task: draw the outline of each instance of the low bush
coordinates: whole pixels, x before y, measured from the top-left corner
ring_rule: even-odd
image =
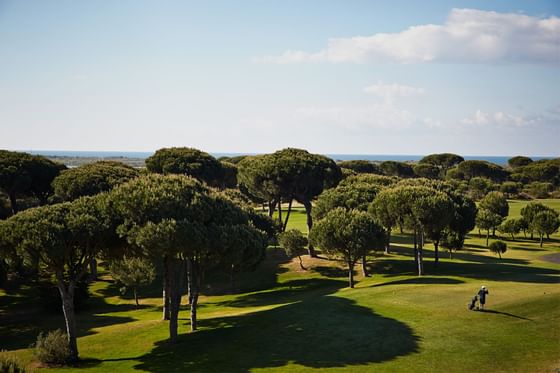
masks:
[[[45,335],[41,332],[37,338],[37,341],[35,345],[34,354],[41,363],[48,364],[64,365],[71,362],[71,352],[68,343],[68,338],[66,333],[59,329],[58,330],[50,331]]]

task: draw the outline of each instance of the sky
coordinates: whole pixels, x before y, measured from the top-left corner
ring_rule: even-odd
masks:
[[[452,152],[464,155],[560,155],[560,0],[511,1],[295,0],[178,1],[108,0],[90,1],[60,0],[0,0],[0,148],[15,150],[153,151],[166,146],[188,146],[212,152],[261,153],[292,146],[326,154],[394,154],[419,155],[440,152]]]

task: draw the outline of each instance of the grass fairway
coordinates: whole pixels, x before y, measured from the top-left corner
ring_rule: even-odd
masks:
[[[78,342],[83,363],[78,367],[44,369],[49,372],[89,371],[94,372],[187,372],[307,371],[313,369],[347,372],[377,371],[444,372],[557,372],[560,366],[560,265],[541,260],[542,255],[560,252],[560,235],[556,234],[540,248],[537,241],[522,240],[508,241],[508,250],[501,261],[484,248],[485,239],[473,233],[467,241],[467,247],[449,259],[444,252],[437,269],[432,260],[431,244],[427,245],[425,276],[415,277],[410,238],[406,235],[395,235],[391,254],[371,258],[372,277],[363,279],[358,272],[356,289],[347,288],[346,273],[336,261],[304,258],[307,271],[300,270],[297,261],[289,261],[279,248],[270,248],[268,258],[257,270],[238,279],[239,294],[228,294],[227,287],[217,278],[206,290],[200,302],[200,331],[189,333],[188,309],[184,307],[180,315],[180,342],[172,346],[166,342],[168,331],[166,322],[161,321],[161,301],[157,284],[146,292],[140,309],[134,308],[132,299],[120,296],[118,289],[107,277],[93,284],[90,308],[77,315],[80,335]],[[32,353],[27,347],[40,331],[63,327],[62,315],[45,313],[24,294],[33,294],[33,289],[23,287],[16,292],[0,294],[0,349],[11,350],[27,363],[32,361]],[[467,303],[483,283],[489,288],[487,312],[467,311]],[[289,227],[305,230],[305,213],[299,208],[292,212]],[[515,217],[526,202],[510,201],[510,215]],[[546,200],[547,204],[560,210],[560,200]]]

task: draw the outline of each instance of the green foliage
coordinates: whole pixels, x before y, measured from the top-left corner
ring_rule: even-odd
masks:
[[[407,177],[414,177],[414,171],[411,165],[407,163],[394,161],[385,161],[380,163],[379,167],[384,175],[388,176]]]
[[[238,172],[236,164],[230,163],[231,162],[220,161],[221,169],[221,176],[219,182],[221,188],[237,188],[237,174]]]
[[[34,350],[34,354],[39,361],[45,364],[65,365],[72,362],[72,356],[68,341],[68,335],[59,329],[57,330],[51,331],[46,334],[41,333],[38,335]]]
[[[492,188],[493,184],[491,180],[487,178],[483,177],[472,177],[468,182],[469,192],[472,197],[478,200],[484,197]]]
[[[119,162],[109,161],[99,161],[63,171],[61,174],[54,179],[52,184],[55,195],[66,201],[70,201],[82,196],[89,196],[111,190],[112,188],[138,176],[139,174],[138,170]]]
[[[139,288],[151,284],[155,279],[156,275],[155,268],[151,261],[141,257],[126,257],[126,256],[121,259],[112,261],[109,267],[113,279],[123,285],[123,294],[127,289],[132,289],[134,293],[136,302],[138,305],[138,298],[137,296]]]
[[[248,156],[246,155],[239,155],[237,156],[231,156],[233,157],[223,156],[218,158],[218,161],[230,163],[236,165]]]
[[[291,229],[284,232],[279,235],[279,242],[286,252],[287,256],[302,256],[305,252],[305,248],[308,244],[308,240],[300,231],[295,229]]]
[[[497,241],[493,241],[488,247],[489,250],[494,253],[499,255],[499,256],[501,260],[501,255],[507,251],[507,245],[504,241],[498,240]]]
[[[352,271],[356,261],[366,255],[371,251],[381,248],[385,243],[385,234],[383,228],[375,222],[373,218],[365,212],[354,210],[347,210],[343,208],[336,208],[328,213],[323,219],[319,220],[310,234],[310,242],[318,247],[329,256],[334,257],[339,256],[343,257],[348,266],[349,276],[349,286],[354,287]]]
[[[509,198],[511,198],[515,196],[521,191],[523,187],[522,183],[510,181],[506,181],[500,185],[499,191],[503,193]]]
[[[474,160],[468,160],[462,162],[458,164],[454,178],[458,178],[462,179],[469,180],[475,177],[484,177],[492,180],[495,182],[500,182],[506,180],[508,176],[508,172],[501,167],[495,164],[486,161]]]
[[[355,175],[351,175],[342,180],[339,185],[344,186],[349,186],[358,183],[364,183],[373,185],[381,188],[395,185],[399,180],[397,177],[371,174],[359,174]]]
[[[0,190],[4,191],[9,197],[11,204],[12,213],[16,213],[18,210],[16,199],[21,196],[33,196],[39,199],[42,203],[46,203],[48,197],[52,192],[51,183],[56,176],[66,167],[61,164],[55,163],[42,156],[36,156],[26,153],[8,151],[4,150],[0,150]]]
[[[550,210],[543,211],[536,213],[532,220],[529,224],[530,229],[540,235],[540,245],[542,248],[543,238],[544,235],[549,235],[555,233],[559,229],[560,225],[559,213],[553,210],[549,209]]]
[[[533,197],[539,199],[548,198],[550,194],[553,190],[554,188],[552,184],[553,183],[545,182],[532,182],[525,187],[525,191]]]
[[[239,182],[246,186],[249,192],[268,201],[280,197],[286,200],[295,199],[305,204],[317,196],[325,189],[337,185],[341,178],[341,171],[334,161],[321,155],[312,154],[302,149],[287,148],[274,153],[258,156],[248,157],[239,163]]]
[[[517,156],[510,158],[508,161],[508,165],[513,169],[523,166],[524,166],[528,165],[534,161],[530,158],[525,156]]]
[[[362,182],[360,183],[356,182],[351,184],[341,184],[335,188],[324,191],[319,197],[316,202],[314,210],[314,217],[319,220],[323,217],[330,211],[337,207],[341,207],[347,209],[358,209],[363,211],[367,210],[368,206],[374,199],[380,188],[375,185]]]
[[[524,166],[517,167],[515,170],[515,180],[525,182],[523,183],[538,182],[549,182],[556,186],[560,185],[560,158],[557,158],[548,160],[548,159],[536,161]]]
[[[439,179],[442,175],[441,169],[437,166],[432,164],[424,163],[413,164],[413,170],[415,175],[422,178],[433,179]]]
[[[479,205],[480,209],[484,209],[489,211],[502,217],[508,216],[509,210],[509,206],[507,200],[504,195],[504,194],[500,192],[495,191],[493,192],[489,192],[481,201]]]
[[[450,153],[442,153],[438,154],[432,154],[424,157],[418,162],[421,164],[427,164],[435,166],[441,170],[441,175],[445,174],[445,171],[451,168],[464,161],[464,158],[458,155]]]
[[[455,231],[444,229],[441,235],[440,241],[440,245],[448,251],[451,259],[452,253],[463,248],[465,239],[465,235],[463,235]]]
[[[520,233],[523,228],[523,222],[519,219],[512,218],[503,222],[497,229],[500,233],[508,235],[511,235],[512,239],[515,239],[515,235]]]
[[[348,169],[353,171],[359,174],[364,173],[377,174],[381,174],[380,168],[377,164],[370,161],[362,160],[351,160],[347,161],[342,161],[337,163],[341,169]]]
[[[162,174],[175,174],[191,176],[212,186],[219,186],[223,184],[224,176],[224,172],[221,163],[209,154],[193,148],[178,147],[172,148],[163,148],[156,151],[154,155],[146,159],[146,166],[149,171]],[[231,169],[225,172],[231,178]]]

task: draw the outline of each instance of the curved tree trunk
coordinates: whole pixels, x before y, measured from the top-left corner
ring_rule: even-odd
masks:
[[[75,285],[74,281],[70,281],[67,285],[64,281],[63,274],[60,272],[56,273],[58,287],[62,301],[62,307],[64,316],[69,347],[72,361],[77,361],[79,356],[77,344],[77,340],[75,320],[74,301],[74,295]]]
[[[290,199],[288,207],[288,209],[285,220],[282,227],[282,231],[285,232],[287,227],[288,222],[292,207],[292,203],[293,201],[294,200]]]
[[[312,205],[310,201],[307,200],[302,202],[305,208],[306,213],[306,217],[308,230],[308,234],[310,233],[313,226],[312,211]],[[316,253],[313,246],[310,243],[308,246],[308,253],[310,257],[317,257]]]

